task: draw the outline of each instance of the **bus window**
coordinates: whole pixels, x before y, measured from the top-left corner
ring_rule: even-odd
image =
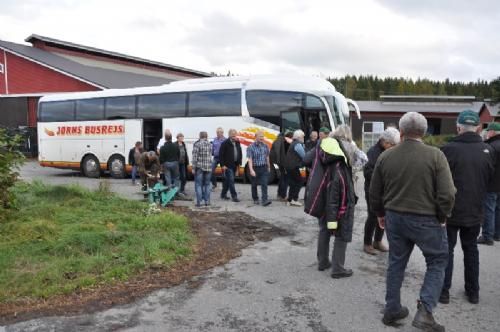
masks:
[[[218,116],[241,116],[241,90],[229,90],[207,91],[191,92],[189,95],[189,116],[193,117]]]
[[[143,95],[138,97],[138,117],[145,119],[157,119],[175,117],[182,117],[186,116],[186,101],[187,93],[167,93],[165,94]]]
[[[135,96],[126,96],[124,97],[115,97],[106,99],[105,114],[105,119],[131,119],[135,118]]]
[[[96,99],[84,99],[76,101],[76,120],[103,120],[104,116],[104,98],[98,98]]]
[[[246,100],[247,106],[250,116],[272,123],[276,125],[281,125],[280,120],[280,113],[283,112],[300,110],[302,106],[302,93],[294,92],[276,91],[256,90],[246,91]]]
[[[73,121],[75,118],[75,101],[56,101],[54,102],[48,102],[40,104],[40,111],[39,120],[43,122]]]
[[[302,129],[302,124],[301,120],[300,111],[287,111],[281,113],[281,131],[284,132],[288,131],[292,131],[292,132],[299,129]]]

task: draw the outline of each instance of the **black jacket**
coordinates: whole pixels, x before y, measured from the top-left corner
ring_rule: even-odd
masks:
[[[283,134],[280,134],[276,140],[273,143],[271,148],[269,158],[270,156],[270,161],[271,163],[276,164],[280,167],[284,167],[284,166],[286,155],[290,145],[286,140]]]
[[[368,159],[368,161],[364,167],[363,172],[365,181],[364,184],[364,189],[367,194],[369,191],[372,175],[377,161],[380,155],[384,150],[379,140],[378,142],[369,149],[367,153]]]
[[[495,153],[494,152],[495,158],[495,171],[493,177],[490,181],[488,187],[488,192],[493,192],[500,193],[500,135],[495,135],[497,136],[492,137],[486,141],[493,149]]]
[[[134,166],[138,164],[140,162],[135,160],[135,147],[129,151],[128,162],[129,160],[129,165]],[[142,149],[141,149],[140,150],[141,155],[143,151]]]
[[[283,166],[288,170],[299,168],[303,166],[303,161],[301,156],[295,151],[295,147],[297,144],[301,144],[298,140],[294,140],[290,145],[287,152],[286,151],[285,161]]]
[[[442,150],[448,161],[455,186],[457,190],[455,197],[455,204],[450,217],[447,222],[449,225],[456,226],[469,227],[481,224],[483,222],[484,210],[484,202],[487,190],[487,186],[494,171],[493,149],[487,144],[483,142],[480,136],[475,133],[464,133],[452,139],[452,141],[444,146]]]
[[[235,161],[233,146],[231,141],[229,138],[224,141],[221,144],[219,152],[219,161],[221,166],[232,167],[236,166],[240,166],[242,162],[242,152],[240,142],[236,140],[235,143],[237,151],[237,158]]]
[[[159,160],[161,164],[165,163],[166,162],[172,162],[179,161],[180,157],[180,152],[178,144],[170,141],[171,142],[165,142],[165,143],[160,149],[160,153]]]
[[[179,141],[176,141],[176,143],[179,148],[179,162],[185,164],[186,166],[189,165],[189,159],[185,143],[183,142],[181,143],[182,147],[179,145]],[[180,149],[184,149],[185,153],[184,158],[184,160],[180,160]]]

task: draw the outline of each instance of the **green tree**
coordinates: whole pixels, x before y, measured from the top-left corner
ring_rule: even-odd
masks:
[[[18,171],[24,160],[24,155],[18,150],[22,140],[21,136],[15,135],[9,135],[5,129],[0,128],[0,209],[5,209],[10,207],[14,201],[14,196],[10,190],[17,180],[19,175]]]

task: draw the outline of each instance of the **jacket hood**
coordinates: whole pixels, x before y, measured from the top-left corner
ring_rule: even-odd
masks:
[[[321,140],[320,147],[321,151],[323,151],[324,155],[322,162],[325,164],[330,164],[342,160],[347,164],[347,159],[345,154],[342,148],[337,140],[333,138],[328,137]]]
[[[466,132],[453,138],[452,140],[453,142],[470,143],[474,143],[483,142],[481,136],[475,133],[470,132]]]

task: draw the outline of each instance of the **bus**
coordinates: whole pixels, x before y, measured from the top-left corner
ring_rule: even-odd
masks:
[[[99,177],[105,170],[114,178],[124,178],[131,168],[128,164],[128,152],[137,141],[142,141],[146,151],[154,150],[166,129],[170,129],[174,137],[178,133],[183,132],[188,153],[191,157],[193,143],[198,140],[199,132],[206,131],[215,136],[216,128],[221,127],[226,131],[231,128],[236,128],[243,152],[243,164],[239,172],[240,177],[246,173],[246,148],[253,142],[255,132],[263,130],[266,144],[270,146],[281,131],[303,129],[307,138],[311,131],[326,127],[332,129],[341,124],[349,124],[349,104],[355,104],[336,91],[333,85],[326,80],[313,77],[271,75],[273,76],[218,77],[182,80],[160,86],[85,92],[55,94],[42,97],[39,102],[37,127],[38,133],[39,161],[41,166],[80,170],[87,177]],[[270,182],[280,175],[277,167],[271,171]]]

